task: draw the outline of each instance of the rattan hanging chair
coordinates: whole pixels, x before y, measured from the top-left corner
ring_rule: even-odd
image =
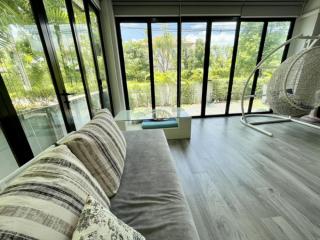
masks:
[[[320,38],[320,35],[316,36],[305,36],[299,35],[287,41],[272,51],[263,59],[260,62],[251,73],[245,84],[242,96],[241,106],[242,108],[242,115],[241,122],[245,125],[269,136],[272,136],[273,134],[258,127],[255,125],[270,123],[287,122],[292,121],[312,127],[320,129],[320,127],[304,122],[292,117],[299,117],[308,114],[312,110],[320,107],[320,47],[315,45]],[[280,65],[273,74],[268,84],[267,91],[267,102],[274,114],[245,114],[244,109],[244,103],[248,86],[251,79],[254,74],[263,64],[272,55],[281,48],[296,40],[306,40],[310,42],[305,49],[289,58]],[[248,122],[249,117],[270,117],[275,119],[271,120]],[[250,98],[254,98],[256,96],[249,96]]]

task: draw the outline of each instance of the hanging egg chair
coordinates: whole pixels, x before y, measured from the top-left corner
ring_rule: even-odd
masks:
[[[295,117],[299,117],[307,114],[312,110],[320,105],[320,103],[316,93],[320,90],[320,47],[311,47],[313,48],[306,49],[300,53],[292,56],[282,63],[273,74],[269,82],[267,89],[267,102],[274,113],[284,115]]]
[[[292,117],[300,117],[320,108],[320,46],[314,46],[320,38],[320,36],[306,36],[298,35],[282,44],[260,61],[252,72],[247,80],[243,91],[241,104],[242,106],[242,116],[241,121],[244,125],[272,137],[272,133],[269,132],[257,127],[256,125],[271,123],[287,122],[292,121],[316,128],[320,129],[320,126],[318,126],[304,122]],[[274,114],[245,114],[244,109],[244,105],[245,95],[250,81],[255,72],[260,68],[267,59],[280,49],[293,41],[298,39],[310,41],[310,44],[303,50],[301,52],[290,57],[279,66],[273,74],[268,84],[266,93],[267,101]],[[248,117],[262,117],[275,118],[271,120],[249,122]],[[253,98],[256,96],[248,96]]]

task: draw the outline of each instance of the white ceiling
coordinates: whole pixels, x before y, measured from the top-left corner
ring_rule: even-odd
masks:
[[[179,14],[187,16],[232,16],[255,17],[296,17],[300,15],[306,0],[231,0],[199,0],[201,1],[193,0],[116,0],[112,0],[113,2],[115,16],[176,16]]]
[[[190,3],[194,4],[207,5],[243,5],[241,4],[250,5],[298,5],[302,6],[304,4],[305,0],[203,0],[199,1],[195,0],[180,0],[182,1],[176,0],[112,0],[114,4],[121,4],[148,5],[155,5],[153,4],[167,5],[186,4],[190,4]]]

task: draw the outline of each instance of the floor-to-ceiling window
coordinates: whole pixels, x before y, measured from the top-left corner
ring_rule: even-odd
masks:
[[[151,108],[151,92],[149,67],[147,27],[147,23],[120,23],[121,30],[123,53],[124,56],[125,74],[123,75],[126,79],[127,91],[130,107],[132,109],[141,108],[146,107]]]
[[[238,48],[236,60],[235,71],[232,88],[231,102],[230,103],[229,113],[241,113],[241,104],[240,104],[245,82],[256,65],[259,48],[261,40],[262,33],[263,27],[263,22],[241,22],[239,37]],[[249,96],[251,93],[251,89],[250,85],[246,94],[245,104],[244,104],[246,113],[247,112],[249,100]]]
[[[75,20],[75,29],[77,33],[79,41],[79,46],[82,58],[85,74],[86,79],[90,94],[90,98],[93,112],[95,112],[101,109],[101,104],[100,100],[98,83],[97,74],[94,64],[94,58],[91,46],[89,32],[87,25],[87,21],[83,2],[80,0],[72,0],[72,6],[74,14]]]
[[[208,81],[206,103],[206,115],[225,114],[227,97],[229,82],[230,72],[235,34],[236,30],[236,22],[232,21],[226,22],[213,22],[212,25],[210,47],[210,57],[209,64]]]
[[[152,34],[153,54],[154,75],[155,95],[155,99],[156,107],[168,108],[177,106],[177,23],[168,22],[166,23],[151,23]]]
[[[7,159],[15,158],[20,166],[71,131],[78,129],[88,122],[95,112],[103,106],[112,109],[103,48],[100,33],[99,7],[92,0],[24,0],[18,1],[0,0],[0,102],[1,150]],[[14,154],[10,154],[12,149]]]
[[[96,58],[97,64],[97,68],[101,82],[102,92],[102,102],[104,107],[106,107],[111,110],[112,109],[111,94],[110,88],[108,84],[109,80],[106,68],[106,62],[103,45],[100,27],[99,12],[91,5],[89,5],[89,17],[92,34],[92,38],[94,50],[95,53],[94,56]]]
[[[194,116],[199,116],[201,113],[201,109],[203,81],[203,70],[204,60],[205,42],[207,23],[205,22],[183,22],[181,28],[182,28],[181,37],[181,107],[187,111],[189,115]]]
[[[268,111],[269,107],[266,102],[266,98],[267,84],[272,75],[273,72],[281,62],[283,54],[284,48],[278,51],[268,59],[260,70],[260,73],[257,82],[255,93],[255,98],[253,102],[252,109],[251,111],[254,112]],[[263,57],[265,56],[282,43],[285,42],[287,37],[290,26],[290,22],[286,21],[283,22],[273,21],[268,23],[266,37],[263,52]]]
[[[124,91],[129,102],[126,108],[131,109],[138,107],[143,108],[151,108],[154,100],[154,108],[182,107],[192,116],[208,116],[237,114],[241,113],[241,98],[245,81],[255,66],[269,51],[288,38],[289,30],[293,23],[293,19],[248,19],[219,17],[205,18],[201,17],[163,18],[122,18],[117,18],[118,35],[120,42],[119,48],[122,59],[122,70],[124,76]],[[269,111],[265,101],[266,82],[270,79],[272,71],[285,57],[280,50],[275,56],[266,63],[265,68],[255,73],[247,91],[244,107],[246,112],[256,112]],[[143,43],[143,54],[129,54],[130,50],[135,49],[136,43]],[[140,78],[143,73],[143,80],[135,81],[135,88],[131,87],[134,79]],[[140,98],[137,102],[137,92],[142,93],[145,99]],[[137,67],[138,61],[146,64]],[[143,72],[137,69],[144,66]],[[180,33],[178,27],[181,23]],[[177,37],[181,34],[181,40]]]
[[[0,71],[13,105],[16,111],[31,147],[34,154],[38,154],[43,150],[65,135],[66,131],[65,125],[51,78],[43,48],[40,39],[37,27],[28,0],[21,1],[13,1],[4,8],[0,10],[2,12],[0,21],[1,27]]]

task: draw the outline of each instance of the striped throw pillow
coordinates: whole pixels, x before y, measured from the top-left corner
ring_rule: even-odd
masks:
[[[108,110],[101,110],[96,115],[93,120],[92,120],[82,128],[62,141],[62,143],[67,145],[74,155],[78,157],[90,172],[97,180],[108,196],[111,197],[115,195],[120,185],[120,182],[123,171],[126,152],[126,142],[122,133],[116,124],[111,114]]]
[[[59,146],[40,156],[35,162],[12,181],[0,195],[0,239],[23,239],[27,240],[36,239],[53,239],[58,240],[71,238],[88,195],[92,195],[104,206],[108,208],[110,203],[108,198],[102,189],[94,178],[85,167],[71,152],[66,146]]]

